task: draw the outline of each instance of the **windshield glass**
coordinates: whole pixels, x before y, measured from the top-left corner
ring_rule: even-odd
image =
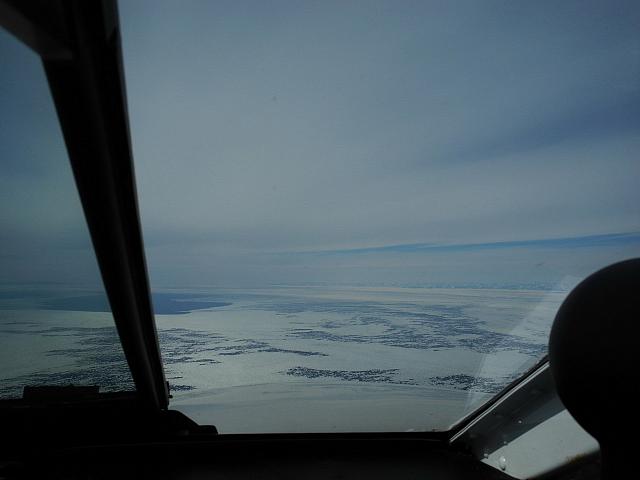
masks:
[[[0,399],[22,398],[24,386],[98,386],[101,391],[126,391],[134,388],[103,287],[62,136],[40,58],[0,27],[0,56],[2,63],[0,76]]]
[[[222,432],[391,431],[447,429],[545,356],[549,329],[559,304],[575,283],[600,267],[640,254],[640,89],[640,11],[637,2],[303,2],[145,1],[120,4],[124,55],[142,220],[162,352],[175,407],[201,422],[215,424]]]

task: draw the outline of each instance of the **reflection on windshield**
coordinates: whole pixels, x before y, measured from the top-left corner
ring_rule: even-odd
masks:
[[[21,398],[25,386],[91,385],[100,387],[100,391],[133,391],[133,382],[121,347],[97,266],[50,93],[39,57],[0,28],[0,57],[3,61],[0,82],[1,101],[0,120],[0,399]]]

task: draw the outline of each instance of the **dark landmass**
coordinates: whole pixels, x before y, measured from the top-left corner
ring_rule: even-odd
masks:
[[[417,385],[413,380],[400,380],[396,378],[399,371],[398,369],[388,369],[384,370],[380,369],[362,370],[330,370],[316,369],[304,367],[294,367],[283,373],[293,376],[298,376],[312,379],[317,378],[334,378],[347,381],[398,384]]]
[[[462,348],[484,354],[490,354],[502,351],[515,351],[522,354],[539,358],[546,353],[546,343],[537,343],[509,333],[498,333],[487,329],[484,322],[465,313],[464,306],[434,305],[420,307],[420,310],[406,310],[394,305],[338,302],[326,303],[304,303],[291,306],[275,304],[274,308],[286,310],[339,313],[346,316],[343,322],[334,320],[320,324],[318,328],[293,328],[288,336],[303,339],[350,343],[370,343],[404,348],[437,350]],[[382,333],[374,335],[342,334],[336,331],[341,327],[366,326],[374,325],[385,328]]]
[[[226,302],[208,300],[201,295],[193,294],[169,293],[152,293],[153,308],[156,314],[165,315],[185,314],[195,310],[228,306],[232,303]],[[60,310],[75,311],[98,312],[111,312],[108,300],[105,294],[90,295],[56,298],[41,301],[40,308],[47,310]]]
[[[498,379],[486,377],[479,377],[463,374],[457,374],[454,375],[430,377],[430,382],[434,385],[448,387],[458,390],[471,391],[494,394],[499,392],[515,378],[506,378]]]
[[[219,348],[219,355],[226,356],[240,355],[250,353],[262,352],[271,353],[281,353],[298,355],[303,356],[328,356],[327,354],[315,351],[307,351],[281,348],[275,347],[265,342],[249,339],[238,340],[236,344],[222,347]]]
[[[169,387],[170,392],[184,391],[188,391],[195,390],[195,387],[190,385],[179,385],[171,384],[170,382]]]

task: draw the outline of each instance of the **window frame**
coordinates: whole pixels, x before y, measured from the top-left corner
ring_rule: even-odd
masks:
[[[151,299],[138,207],[128,117],[117,7],[115,0],[38,2],[14,0],[1,0],[0,5],[0,25],[37,53],[41,58],[55,106],[94,250],[121,343],[136,389],[134,397],[147,408],[162,410],[168,408],[169,394],[160,352]]]

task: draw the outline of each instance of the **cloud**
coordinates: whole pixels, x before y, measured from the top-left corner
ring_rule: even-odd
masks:
[[[314,250],[352,250],[419,243],[525,242],[532,239],[586,236],[638,231],[640,216],[638,179],[640,38],[635,27],[640,11],[634,3],[600,4],[488,4],[449,2],[368,2],[233,2],[194,2],[178,5],[171,3],[150,10],[144,3],[123,5],[122,25],[142,214],[152,273],[170,281],[172,275],[206,283],[250,283],[348,278],[373,281],[395,277],[458,278],[465,268],[471,271],[475,253],[429,255],[430,269],[414,254],[403,263],[379,253],[331,262],[278,254]],[[571,256],[574,266],[553,256],[567,270],[595,267],[584,255]],[[609,246],[605,262],[627,254],[638,246]],[[517,248],[515,254],[499,253],[504,265],[531,254],[531,249]],[[486,277],[497,277],[487,261],[478,260]]]

